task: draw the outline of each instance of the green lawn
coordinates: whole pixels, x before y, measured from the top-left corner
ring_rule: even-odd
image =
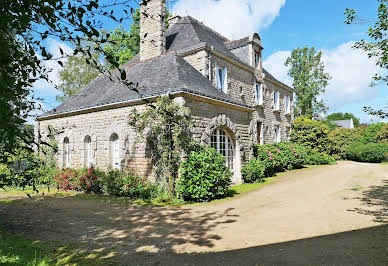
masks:
[[[117,264],[112,258],[116,255],[112,252],[96,252],[83,250],[68,246],[65,246],[51,242],[32,241],[18,236],[8,236],[3,233],[0,233],[1,238],[0,241],[0,265],[42,266],[51,265],[108,265]]]

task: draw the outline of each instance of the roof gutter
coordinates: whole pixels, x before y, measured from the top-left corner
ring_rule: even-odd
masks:
[[[36,119],[38,121],[50,120],[52,119],[72,116],[113,109],[148,103],[154,100],[158,97],[162,95],[166,95],[166,93],[161,93],[141,98],[108,104],[93,107],[78,109],[78,110],[43,116],[41,116]],[[176,96],[174,97],[183,96],[189,96],[187,97],[210,103],[214,103],[218,105],[227,106],[239,110],[251,112],[255,110],[253,109],[255,108],[247,106],[234,103],[220,99],[215,99],[209,96],[199,94],[187,89],[181,88],[175,91],[171,90],[167,92],[169,96]]]

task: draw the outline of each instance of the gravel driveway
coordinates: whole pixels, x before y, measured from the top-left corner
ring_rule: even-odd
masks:
[[[47,198],[0,204],[0,223],[7,221],[15,221],[8,230],[14,233],[23,234],[33,239],[52,240],[75,244],[89,249],[108,250],[115,249],[117,258],[124,264],[141,265],[303,265],[388,265],[388,165],[347,162],[340,162],[336,165],[298,170],[282,174],[272,183],[260,189],[234,199],[213,204],[185,207],[160,207],[122,206],[106,202],[68,198]]]

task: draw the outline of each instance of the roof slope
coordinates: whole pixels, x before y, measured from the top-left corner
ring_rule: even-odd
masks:
[[[126,72],[128,80],[138,84],[138,92],[132,90],[119,81],[111,81],[107,75],[101,74],[76,94],[56,108],[42,115],[42,117],[74,111],[116,103],[154,96],[170,92],[184,91],[244,106],[247,106],[239,101],[232,100],[228,95],[218,90],[209,80],[183,59],[178,56],[174,53],[169,53],[153,59],[133,64],[127,64],[122,67]],[[114,75],[119,74],[116,70]]]

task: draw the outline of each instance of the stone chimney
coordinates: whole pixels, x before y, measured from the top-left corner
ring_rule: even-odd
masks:
[[[169,24],[169,28],[170,27],[177,23],[181,18],[181,16],[177,15],[174,14],[173,16],[168,19]]]
[[[141,6],[140,23],[140,60],[146,60],[151,58],[156,57],[166,52],[165,20],[166,12],[166,0],[145,0],[139,5]]]

